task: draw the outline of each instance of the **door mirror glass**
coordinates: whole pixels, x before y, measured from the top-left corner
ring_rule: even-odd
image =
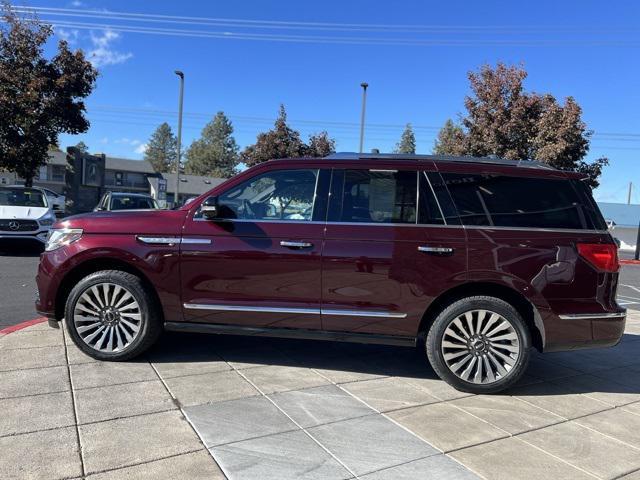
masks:
[[[200,208],[203,217],[207,219],[214,219],[219,217],[219,210],[218,197],[208,197],[202,204]]]

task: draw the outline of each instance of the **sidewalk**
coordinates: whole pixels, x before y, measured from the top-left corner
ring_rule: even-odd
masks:
[[[421,478],[454,479],[574,479],[613,478],[640,479],[640,313],[630,312],[626,334],[621,344],[613,349],[534,355],[527,374],[518,387],[504,395],[476,396],[460,393],[438,379],[417,351],[402,348],[325,342],[178,334],[167,334],[146,358],[128,363],[96,363],[73,346],[65,333],[42,323],[0,337],[0,478],[5,479],[215,479],[357,478],[395,480]]]

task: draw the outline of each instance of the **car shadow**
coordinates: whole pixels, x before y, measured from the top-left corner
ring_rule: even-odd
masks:
[[[386,376],[391,376],[406,379],[439,380],[429,364],[424,353],[416,348],[338,342],[224,335],[211,335],[167,332],[148,354],[148,359],[154,363],[171,363],[226,362],[235,368],[249,368],[274,365],[279,366],[293,366],[314,369],[331,379],[338,378],[347,382]],[[532,353],[530,365],[521,381],[503,394],[537,396],[589,393],[640,394],[640,335],[626,334],[618,346],[610,348],[546,354]]]
[[[44,250],[44,245],[38,241],[28,240],[20,239],[22,240],[14,239],[0,239],[0,256],[19,257],[38,257]]]

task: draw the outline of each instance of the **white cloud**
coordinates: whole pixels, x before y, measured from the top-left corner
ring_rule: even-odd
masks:
[[[137,154],[144,154],[146,150],[148,144],[142,143],[136,147],[134,151]]]
[[[63,40],[67,41],[71,45],[76,44],[79,36],[79,31],[75,29],[70,30],[62,28],[56,28],[55,33]]]
[[[81,7],[85,6],[85,5],[82,1],[78,0],[75,0],[71,2],[71,6],[78,8]]]
[[[134,55],[130,52],[123,52],[113,49],[112,44],[121,38],[121,34],[109,29],[104,29],[101,35],[97,35],[91,32],[91,41],[93,48],[88,51],[87,57],[95,67],[100,67],[109,65],[113,65],[125,62]]]

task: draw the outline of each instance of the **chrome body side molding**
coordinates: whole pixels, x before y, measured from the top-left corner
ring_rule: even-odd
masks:
[[[323,315],[337,315],[342,316],[365,317],[388,318],[407,318],[407,313],[400,313],[384,311],[356,310],[336,309],[314,308],[276,307],[232,305],[200,304],[185,303],[183,305],[185,309],[192,310],[232,311],[243,312],[280,313]]]
[[[183,244],[210,244],[213,242],[209,239],[201,238],[193,238],[187,237],[183,238],[177,237],[167,237],[153,236],[137,235],[136,238],[140,242],[151,245],[166,245],[170,246],[182,243]]]
[[[626,310],[621,312],[605,313],[581,314],[565,314],[559,315],[559,318],[563,320],[590,320],[609,319],[626,318]]]

